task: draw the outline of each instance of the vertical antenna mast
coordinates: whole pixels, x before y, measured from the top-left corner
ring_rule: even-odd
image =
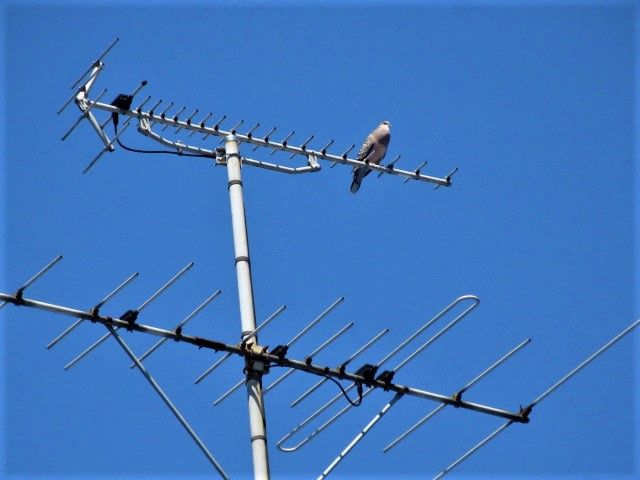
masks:
[[[242,331],[240,336],[243,340],[256,330],[255,313],[247,231],[244,205],[240,158],[237,139],[234,135],[228,135],[225,139],[225,158],[227,167],[229,196],[230,200],[239,304]],[[270,478],[267,446],[266,427],[266,418],[264,412],[262,385],[262,378],[265,368],[265,363],[246,361],[246,381],[254,474],[255,479],[266,479]],[[257,336],[253,336],[255,342],[251,344],[250,349],[258,343]]]

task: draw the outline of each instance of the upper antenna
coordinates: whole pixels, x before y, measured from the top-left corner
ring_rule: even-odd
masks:
[[[189,130],[188,138],[195,133],[203,134],[203,141],[210,136],[220,137],[219,144],[229,135],[233,135],[239,143],[254,144],[253,152],[260,148],[267,148],[272,155],[280,151],[289,154],[289,161],[299,155],[307,159],[307,165],[297,167],[242,157],[243,164],[282,173],[312,173],[321,170],[317,160],[330,161],[334,167],[338,163],[375,172],[380,176],[387,174],[401,177],[407,182],[411,180],[431,183],[438,187],[451,187],[451,179],[457,167],[444,177],[423,174],[423,170],[427,163],[423,161],[413,170],[398,169],[395,165],[399,159],[399,155],[386,165],[381,165],[368,161],[372,154],[365,158],[349,158],[348,154],[355,148],[355,143],[339,155],[331,153],[327,150],[334,145],[334,139],[327,140],[317,149],[311,148],[311,142],[318,137],[314,134],[307,135],[303,141],[298,144],[291,141],[296,131],[292,131],[279,141],[274,141],[272,136],[276,130],[275,126],[262,135],[255,135],[261,124],[257,123],[244,132],[240,130],[245,120],[240,120],[227,129],[222,128],[222,124],[227,117],[225,113],[213,124],[208,127],[206,121],[213,116],[211,112],[199,122],[193,122],[194,118],[201,109],[197,108],[185,119],[180,119],[180,115],[187,109],[183,107],[172,115],[167,114],[172,104],[159,114],[155,110],[161,101],[157,102],[150,110],[146,111],[141,108],[152,98],[148,96],[138,108],[125,108],[121,105],[100,102],[105,90],[94,100],[87,98],[92,86],[104,65],[102,60],[115,44],[117,38],[75,83],[74,88],[89,75],[89,77],[76,93],[64,104],[59,113],[74,99],[82,113],[63,139],[85,118],[89,120],[105,145],[95,158],[84,168],[84,173],[91,169],[104,153],[114,151],[116,143],[131,119],[138,119],[138,132],[173,150],[177,155],[189,154],[214,159],[217,164],[226,164],[226,158],[217,154],[216,149],[186,143],[164,137],[154,130],[154,125],[161,125],[160,132],[172,127],[175,134],[183,130]],[[104,130],[111,115],[122,115],[129,118],[112,140]],[[96,110],[107,112],[108,117],[100,124],[93,115]],[[137,89],[130,95],[131,99],[147,84],[144,80]]]

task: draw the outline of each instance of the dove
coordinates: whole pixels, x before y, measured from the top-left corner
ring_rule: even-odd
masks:
[[[382,121],[367,137],[358,153],[357,160],[373,164],[379,164],[385,156],[390,139],[390,130],[391,124],[387,121]],[[356,193],[359,189],[363,178],[371,172],[370,168],[358,166],[353,173],[353,180],[350,189],[351,193]]]

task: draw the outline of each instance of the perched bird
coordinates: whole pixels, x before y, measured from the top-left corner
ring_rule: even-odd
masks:
[[[365,163],[379,164],[385,156],[390,139],[390,130],[391,124],[387,121],[383,121],[369,134],[358,153],[357,160],[367,162]],[[351,193],[356,193],[360,187],[363,178],[371,172],[370,168],[362,167],[357,167],[353,173],[353,180],[350,189]]]

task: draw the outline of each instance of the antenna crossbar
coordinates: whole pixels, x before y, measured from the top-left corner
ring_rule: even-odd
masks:
[[[529,417],[520,411],[514,412],[459,399],[454,396],[449,396],[399,384],[384,381],[376,379],[367,379],[362,376],[335,368],[328,367],[271,354],[267,351],[257,351],[246,346],[230,344],[220,341],[189,335],[179,334],[173,331],[101,315],[95,315],[91,312],[79,310],[27,298],[17,298],[16,296],[0,292],[0,300],[20,306],[42,310],[91,321],[116,328],[123,328],[129,331],[141,332],[171,339],[177,342],[182,342],[206,349],[229,352],[240,356],[250,361],[262,362],[270,367],[287,367],[324,377],[328,376],[340,380],[345,380],[356,384],[365,385],[372,389],[380,389],[415,397],[434,401],[506,419],[518,423],[529,423]]]

